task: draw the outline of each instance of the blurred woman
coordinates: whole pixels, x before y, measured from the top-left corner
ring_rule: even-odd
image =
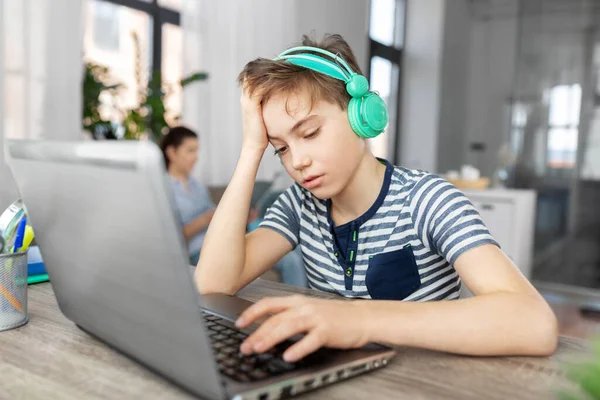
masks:
[[[199,143],[198,135],[190,129],[180,126],[171,129],[163,138],[160,146],[163,153],[165,164],[170,177],[173,191],[183,227],[183,233],[188,243],[189,261],[191,265],[197,265],[207,228],[214,214],[215,206],[206,187],[190,175],[198,159]]]

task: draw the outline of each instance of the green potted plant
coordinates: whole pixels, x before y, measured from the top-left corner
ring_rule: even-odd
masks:
[[[142,61],[142,57],[138,35],[133,31],[132,36],[134,41],[136,62],[136,83],[138,87],[139,105],[136,107],[125,112],[124,124],[125,128],[125,139],[130,139],[139,140],[143,135],[147,135],[152,141],[159,142],[163,134],[165,134],[168,127],[165,117],[167,111],[164,103],[165,99],[172,95],[176,91],[176,87],[163,81],[160,70],[153,71],[151,78],[145,87],[143,82]],[[197,72],[181,79],[178,84],[182,89],[190,83],[207,79],[209,74],[202,72]]]
[[[208,79],[208,73],[198,72],[183,78],[175,86],[162,81],[161,71],[155,71],[146,85],[142,76],[144,69],[139,39],[134,31],[131,36],[134,42],[136,63],[135,78],[138,91],[138,105],[130,109],[118,110],[123,116],[124,139],[137,140],[147,137],[158,143],[169,127],[165,117],[167,110],[165,106],[165,99],[174,94],[178,86],[182,88],[194,82]],[[102,103],[100,97],[106,91],[112,96],[117,96],[123,85],[118,83],[110,85],[109,69],[91,62],[86,62],[83,83],[83,128],[91,133],[93,139],[117,139],[114,122],[102,118],[99,110]],[[180,118],[176,115],[175,120]]]
[[[117,139],[111,121],[103,119],[100,112],[101,101],[100,98],[102,94],[106,92],[115,97],[122,86],[121,84],[109,84],[110,79],[108,68],[104,67],[92,62],[85,62],[84,66],[82,110],[82,125],[83,129],[89,132],[94,140],[101,137],[107,139]]]

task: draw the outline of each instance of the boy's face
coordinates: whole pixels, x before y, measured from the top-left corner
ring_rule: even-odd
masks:
[[[298,183],[321,199],[334,198],[347,186],[354,174],[364,154],[366,143],[353,132],[348,122],[347,111],[334,104],[324,101],[316,101],[310,110],[309,93],[283,94],[271,97],[263,106],[263,117],[270,142],[279,156],[288,174]],[[289,113],[285,110],[287,101]]]

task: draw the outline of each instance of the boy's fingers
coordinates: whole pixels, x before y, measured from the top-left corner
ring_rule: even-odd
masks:
[[[298,304],[299,300],[296,296],[287,296],[285,297],[276,297],[263,299],[253,305],[244,311],[236,321],[236,326],[239,328],[244,328],[253,323],[253,322],[267,314],[278,313],[296,304]]]
[[[324,344],[321,337],[317,332],[313,330],[302,339],[290,347],[285,351],[283,355],[284,361],[292,363],[297,361],[310,354],[318,350]]]
[[[282,342],[292,337],[297,334],[303,333],[307,331],[304,321],[296,315],[297,314],[290,310],[272,317],[257,329],[241,346],[241,350],[244,354],[259,353],[265,352]]]

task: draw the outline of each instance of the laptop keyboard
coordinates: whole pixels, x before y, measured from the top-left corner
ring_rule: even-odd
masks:
[[[288,372],[304,366],[308,364],[312,365],[323,362],[330,356],[330,351],[319,350],[306,358],[296,363],[285,362],[282,357],[283,352],[293,343],[288,341],[280,344],[266,353],[244,356],[240,351],[240,345],[249,335],[231,327],[229,322],[217,316],[203,312],[203,316],[209,335],[220,373],[240,382],[251,382],[261,380]]]

